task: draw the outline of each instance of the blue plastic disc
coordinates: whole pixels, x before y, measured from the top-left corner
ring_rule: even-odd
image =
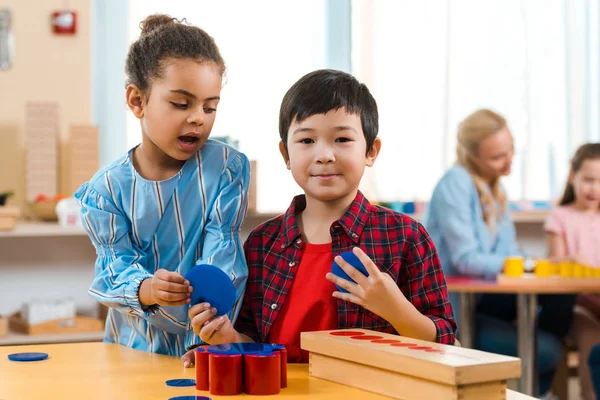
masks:
[[[269,344],[255,343],[232,343],[230,344],[225,344],[213,345],[208,347],[208,352],[214,354],[224,354],[228,355],[247,354],[251,354],[270,353],[278,348],[274,346]]]
[[[366,276],[370,276],[362,263],[354,253],[350,252],[345,252],[339,255],[348,263],[361,272]],[[349,281],[354,282],[338,264],[334,261],[332,265],[332,273],[337,276]],[[336,284],[337,290],[344,293],[348,293],[348,291]]]
[[[168,400],[211,400],[211,398],[210,397],[202,396],[191,396],[187,395],[189,396],[183,396],[173,397]]]
[[[182,387],[195,386],[195,380],[193,379],[173,379],[165,381],[167,386],[178,387]]]
[[[233,283],[228,275],[220,269],[214,266],[206,264],[202,264],[194,267],[184,276],[193,288],[190,305],[193,305],[204,302],[208,303],[217,310],[216,316],[220,316],[229,313],[233,307],[236,295]]]
[[[14,361],[24,362],[39,361],[44,360],[48,358],[48,354],[46,353],[30,352],[25,352],[23,353],[18,353],[10,354],[8,355],[8,359]]]

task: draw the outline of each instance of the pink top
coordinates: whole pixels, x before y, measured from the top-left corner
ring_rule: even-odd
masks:
[[[588,213],[579,211],[572,205],[560,206],[554,209],[547,219],[544,228],[545,231],[560,235],[565,239],[568,255],[580,254],[593,266],[600,267],[600,212],[596,213]]]

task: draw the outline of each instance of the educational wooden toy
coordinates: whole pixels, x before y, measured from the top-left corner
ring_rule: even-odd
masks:
[[[287,352],[284,345],[251,343],[235,343],[219,345],[198,347],[195,352],[196,389],[210,392],[214,395],[236,395],[244,392],[251,395],[270,395],[279,393],[281,388],[287,387]]]
[[[362,329],[306,332],[301,334],[301,348],[309,352],[309,375],[403,400],[430,399],[456,399],[469,400],[480,399],[495,400],[506,399],[506,380],[520,377],[521,371],[520,359],[453,346],[434,343]]]

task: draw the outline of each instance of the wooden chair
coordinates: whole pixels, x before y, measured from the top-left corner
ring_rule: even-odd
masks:
[[[578,376],[579,357],[579,353],[576,347],[572,344],[566,343],[563,348],[563,356],[557,367],[552,388],[553,393],[561,400],[569,400],[569,392],[568,387],[570,378]]]

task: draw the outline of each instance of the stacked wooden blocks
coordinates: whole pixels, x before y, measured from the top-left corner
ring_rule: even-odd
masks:
[[[26,177],[26,200],[32,204],[40,193],[50,197],[57,195],[58,147],[59,117],[58,103],[54,102],[29,102],[26,104],[25,119]]]

